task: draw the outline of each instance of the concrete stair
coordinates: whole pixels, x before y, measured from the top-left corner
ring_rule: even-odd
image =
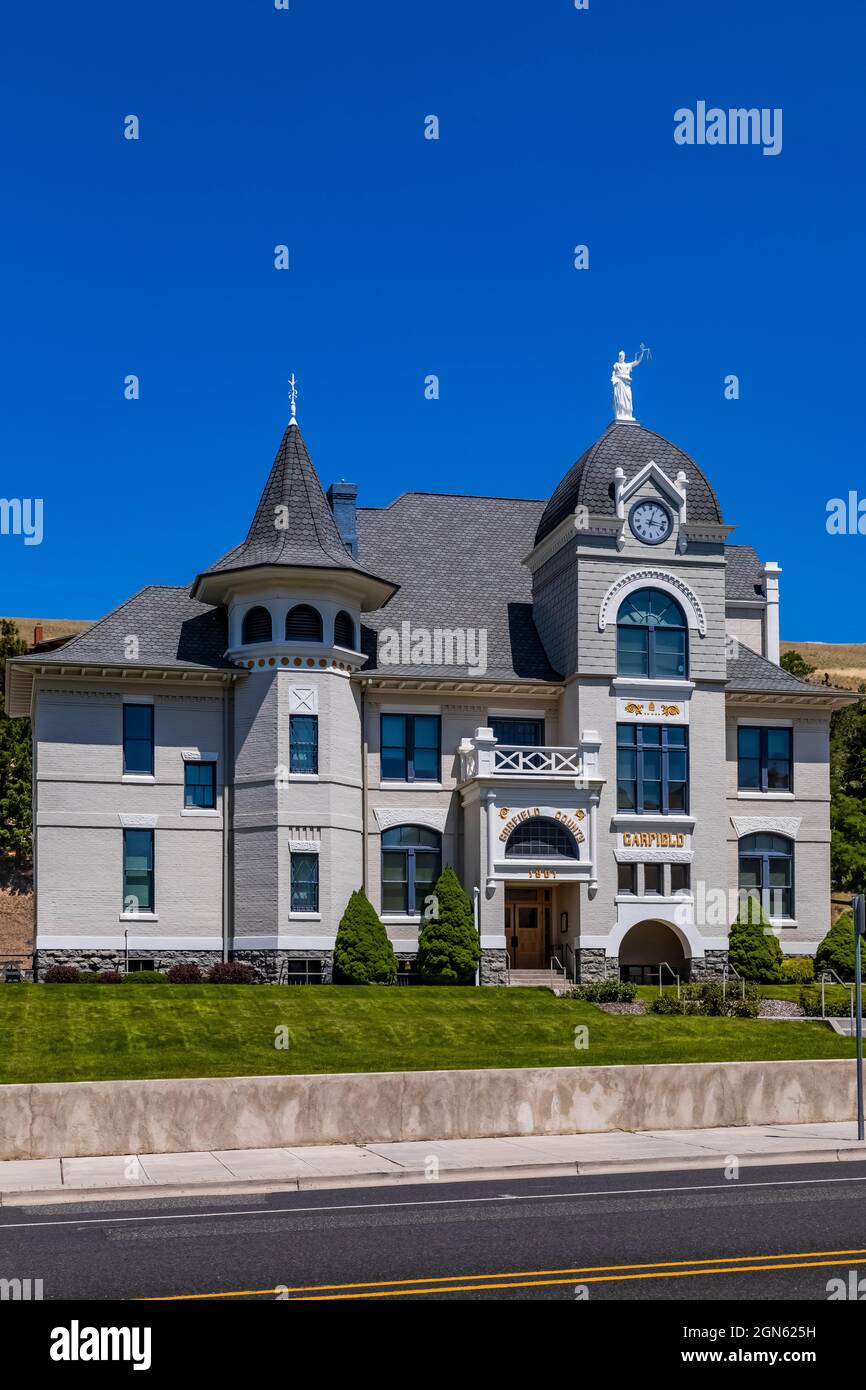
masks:
[[[565,987],[567,982],[563,973],[555,968],[547,968],[543,969],[511,969],[509,973],[509,985],[515,987],[535,987],[553,989],[560,989]]]

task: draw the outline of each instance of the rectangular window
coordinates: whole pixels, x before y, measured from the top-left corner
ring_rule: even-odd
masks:
[[[671,894],[686,893],[690,891],[690,865],[686,864],[672,863],[670,867],[671,881]]]
[[[660,863],[644,863],[644,895],[663,895],[663,878],[664,866]]]
[[[216,809],[216,765],[211,762],[187,761],[184,765],[184,809]]]
[[[318,773],[318,717],[314,715],[292,714],[290,718],[290,773],[313,774]]]
[[[773,791],[793,791],[792,729],[780,727],[739,726],[738,731],[738,790]]]
[[[635,895],[637,890],[636,887],[636,864],[632,863],[620,863],[618,866],[618,892],[622,894]]]
[[[123,773],[128,774],[154,775],[154,710],[152,705],[143,704],[123,703]]]
[[[290,908],[292,912],[305,913],[316,913],[319,909],[319,855],[314,853],[291,853],[291,889]]]
[[[617,810],[642,814],[684,814],[688,812],[688,730],[683,726],[617,724]]]
[[[154,830],[123,830],[123,912],[130,914],[141,912],[153,913],[155,909],[154,882]]]
[[[499,743],[512,746],[542,746],[544,742],[544,720],[514,717],[489,717],[488,724]]]
[[[441,774],[441,736],[439,715],[382,714],[381,719],[381,780],[418,781],[439,781]]]

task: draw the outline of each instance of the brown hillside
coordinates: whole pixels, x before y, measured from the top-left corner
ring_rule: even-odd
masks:
[[[820,684],[826,672],[832,684],[845,689],[858,690],[861,683],[866,683],[866,643],[834,644],[815,642],[784,642],[780,644],[783,653],[790,650],[798,652],[806,662],[816,668],[811,680]]]
[[[40,622],[43,630],[43,640],[48,641],[64,636],[70,636],[80,633],[94,624],[92,620],[34,618],[14,618],[10,620],[16,624],[20,636],[29,646],[33,643],[35,626]]]

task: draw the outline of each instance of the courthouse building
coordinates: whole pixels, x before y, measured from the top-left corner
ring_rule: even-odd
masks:
[[[149,585],[66,645],[8,661],[7,710],[33,719],[36,942],[38,961],[163,968],[178,960],[252,962],[266,979],[329,981],[336,929],[352,890],[364,886],[409,977],[426,900],[442,865],[452,864],[477,906],[484,984],[551,969],[585,980],[616,972],[635,980],[719,974],[739,888],[759,892],[786,954],[811,954],[830,925],[828,721],[845,694],[799,681],[779,666],[779,566],[734,543],[712,484],[692,456],[631,418],[630,389],[608,429],[576,460],[548,500],[406,492],[383,508],[358,507],[356,485],[337,481],[324,493],[293,413],[244,539],[185,586]]]

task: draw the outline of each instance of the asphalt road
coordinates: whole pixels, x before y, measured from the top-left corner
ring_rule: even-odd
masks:
[[[45,1300],[202,1299],[423,1301],[428,1299],[795,1300],[827,1302],[830,1279],[866,1278],[866,1164],[851,1163],[741,1169],[738,1180],[727,1180],[716,1170],[540,1180],[503,1180],[152,1201],[126,1201],[0,1209],[0,1278],[42,1278]]]

